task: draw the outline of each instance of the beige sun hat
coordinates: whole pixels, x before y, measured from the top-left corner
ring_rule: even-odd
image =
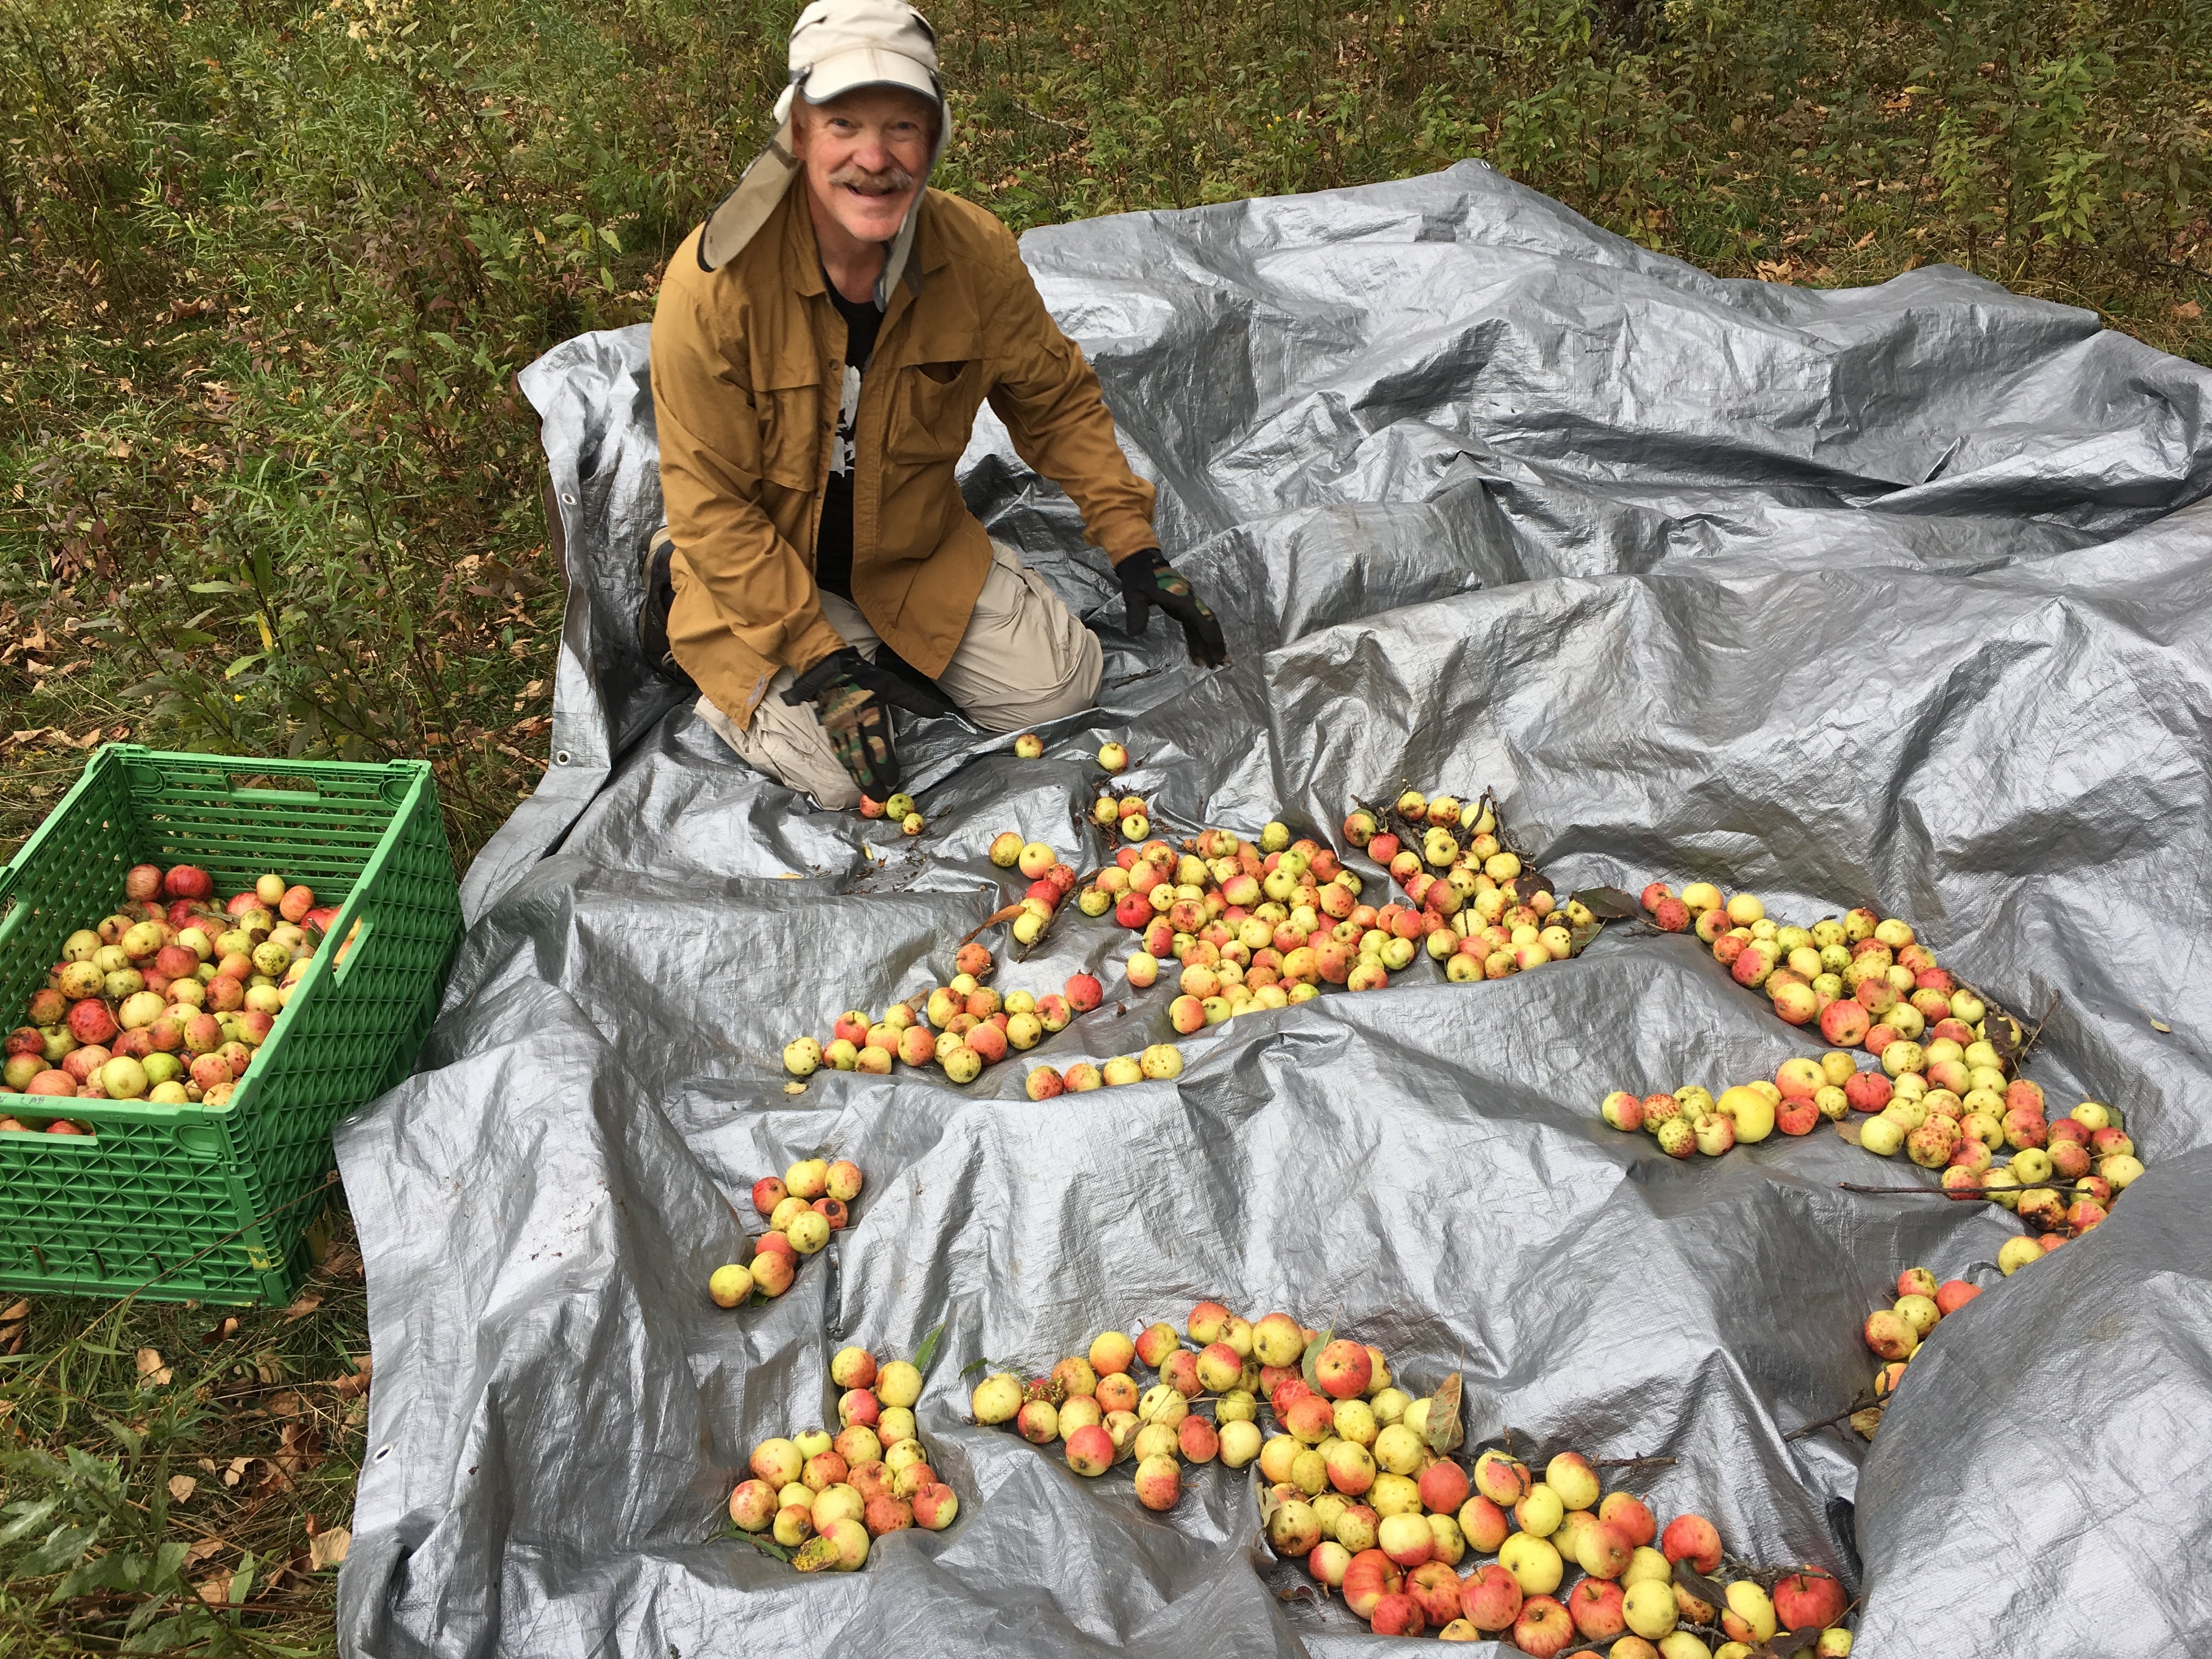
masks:
[[[951,122],[939,76],[934,32],[919,12],[902,0],[812,0],[801,12],[793,27],[789,47],[789,81],[775,106],[780,126],[769,145],[707,218],[698,247],[702,268],[717,270],[742,250],[764,223],[801,169],[792,150],[791,109],[795,96],[817,106],[864,86],[900,87],[930,100],[939,109],[937,141],[931,155],[932,168],[949,138]],[[895,239],[878,286],[877,301],[882,305],[904,270],[921,201],[920,194]]]

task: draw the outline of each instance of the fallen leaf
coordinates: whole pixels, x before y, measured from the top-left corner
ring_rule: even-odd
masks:
[[[226,1486],[238,1486],[254,1459],[249,1456],[240,1456],[233,1459],[223,1471],[222,1480]]]
[[[296,1391],[286,1390],[270,1397],[265,1407],[268,1415],[273,1418],[287,1419],[301,1417],[309,1409],[308,1403]]]
[[[0,1323],[12,1323],[27,1318],[31,1309],[31,1303],[27,1297],[18,1301],[0,1313]]]
[[[222,1606],[228,1603],[231,1574],[225,1572],[211,1576],[198,1583],[195,1588],[203,1601],[211,1606]]]
[[[340,1376],[331,1380],[339,1399],[350,1399],[366,1392],[370,1385],[373,1360],[373,1356],[364,1356],[356,1361],[356,1370],[353,1375]]]
[[[167,1487],[173,1502],[181,1504],[189,1501],[196,1490],[198,1482],[195,1477],[179,1474],[170,1477]]]
[[[237,1330],[240,1322],[236,1316],[225,1316],[219,1324],[210,1330],[201,1339],[204,1346],[211,1346],[228,1339]]]
[[[197,1540],[188,1547],[179,1569],[188,1569],[211,1557],[227,1547],[225,1540],[218,1537],[206,1537]]]
[[[349,1528],[337,1527],[321,1530],[309,1541],[309,1555],[313,1571],[323,1571],[336,1567],[346,1559],[350,1541]]]
[[[2171,314],[2179,320],[2195,320],[2203,315],[2202,306],[2197,301],[2192,300],[2173,307]]]
[[[288,1322],[299,1320],[313,1313],[321,1306],[323,1297],[315,1292],[303,1292],[291,1305],[285,1309],[283,1316]]]
[[[1850,1419],[1850,1425],[1862,1437],[1869,1441],[1873,1438],[1882,1413],[1882,1407],[1875,1406],[1853,1413]]]
[[[144,1347],[136,1351],[136,1364],[141,1387],[165,1385],[173,1381],[173,1369],[164,1364],[161,1355],[155,1348]]]

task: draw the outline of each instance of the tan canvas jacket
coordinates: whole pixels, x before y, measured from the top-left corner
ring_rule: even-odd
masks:
[[[812,560],[843,372],[844,325],[828,295],[803,181],[797,182],[742,251],[716,270],[702,269],[696,229],[674,253],[659,292],[651,338],[651,367],[675,593],[668,634],[678,661],[732,720],[744,725],[779,666],[799,672],[842,646],[818,605]],[[1115,561],[1158,542],[1152,526],[1154,490],[1127,466],[1093,370],[1050,317],[1007,229],[985,210],[932,189],[921,206],[912,254],[890,295],[862,386],[854,431],[853,597],[872,626],[906,661],[934,676],[956,650],[991,562],[988,537],[961,497],[954,474],[979,406],[988,397],[1023,460],[1069,492],[1092,540]]]

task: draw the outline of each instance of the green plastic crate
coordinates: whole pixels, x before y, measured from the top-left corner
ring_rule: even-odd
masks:
[[[270,870],[313,887],[319,903],[340,902],[337,919],[230,1101],[221,1106],[32,1098],[0,1091],[0,1110],[46,1119],[59,1113],[93,1127],[90,1138],[0,1132],[0,1290],[197,1299],[227,1304],[289,1300],[309,1265],[307,1234],[324,1206],[318,1196],[334,1163],[330,1130],[341,1114],[402,1080],[433,1020],[461,928],[456,884],[430,769],[419,761],[374,764],[231,758],[111,744],[96,752],[78,782],[0,876],[0,1024],[17,1025],[69,934],[117,908],[131,865],[197,863],[226,896]],[[342,964],[331,957],[358,918],[362,928]]]

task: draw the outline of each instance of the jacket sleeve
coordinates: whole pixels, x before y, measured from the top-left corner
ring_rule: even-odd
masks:
[[[664,289],[651,333],[651,371],[665,507],[672,538],[738,639],[761,659],[800,672],[843,647],[843,641],[824,619],[810,562],[779,532],[761,501],[761,415],[740,367],[744,356],[717,338],[691,294]]]
[[[1154,486],[1135,476],[1115,440],[1115,427],[1095,373],[1079,348],[1062,333],[1046,307],[1010,235],[1006,235],[1000,297],[986,337],[999,343],[988,401],[1006,424],[1016,452],[1032,469],[1060,485],[1078,506],[1090,540],[1116,562],[1133,552],[1159,544],[1152,523]]]

